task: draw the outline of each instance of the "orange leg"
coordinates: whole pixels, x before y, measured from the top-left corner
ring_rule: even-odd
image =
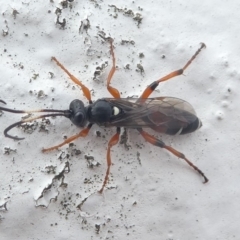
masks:
[[[107,183],[110,171],[111,163],[112,165],[110,151],[112,147],[118,143],[120,134],[120,129],[118,126],[117,131],[117,133],[111,138],[108,144],[107,155],[107,169],[104,180],[103,184],[100,190],[99,189],[99,193],[102,193],[104,188]]]
[[[85,85],[69,72],[55,57],[52,57],[52,60],[55,61],[58,66],[65,72],[66,72],[66,73],[74,83],[80,86],[86,98],[88,99],[89,103],[92,103],[90,91]]]
[[[107,88],[110,94],[115,98],[120,98],[120,94],[118,90],[117,89],[110,86],[110,83],[115,72],[116,68],[116,63],[115,56],[113,48],[113,39],[109,37],[108,38],[102,37],[104,36],[98,35],[105,40],[109,41],[110,43],[110,53],[112,57],[112,67],[108,75],[107,80]]]
[[[48,148],[42,149],[42,152],[52,151],[53,150],[58,149],[58,148],[63,146],[64,145],[69,143],[80,137],[86,137],[93,124],[90,123],[87,127],[87,128],[84,129],[80,131],[81,132],[73,136],[70,136],[72,137],[66,139],[65,141],[58,145]]]
[[[190,161],[186,158],[184,154],[180,152],[169,146],[165,145],[165,143],[151,135],[144,131],[140,128],[138,129],[137,129],[147,142],[148,142],[158,147],[164,148],[169,151],[173,154],[179,158],[183,159],[184,160],[196,171],[204,178],[204,183],[207,183],[209,181],[208,179],[202,171]]]
[[[115,72],[116,68],[116,63],[115,56],[113,48],[113,39],[109,37],[110,38],[106,38],[100,35],[98,35],[102,38],[106,41],[106,40],[110,42],[110,51],[112,58],[112,67],[108,75],[107,80],[107,88],[110,94],[115,98],[120,98],[120,94],[118,90],[117,89],[110,86],[110,83]],[[112,163],[111,160],[111,154],[110,152],[112,147],[118,143],[120,134],[120,129],[121,128],[117,127],[117,132],[110,140],[108,144],[107,155],[107,169],[103,184],[100,190],[99,189],[99,193],[102,193],[104,188],[107,183],[110,172],[110,168]]]
[[[201,46],[192,57],[184,66],[184,67],[178,70],[174,71],[167,75],[163,77],[156,81],[155,81],[146,88],[142,94],[140,98],[143,99],[144,99],[148,98],[150,94],[154,91],[161,81],[162,82],[163,82],[180,75],[182,75],[187,68],[197,56],[201,51],[202,49],[206,47],[207,46],[203,43],[201,43]],[[141,100],[141,102],[143,101],[145,100]]]

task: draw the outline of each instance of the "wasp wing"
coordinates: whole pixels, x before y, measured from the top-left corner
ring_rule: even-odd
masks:
[[[111,116],[110,122],[106,123],[105,127],[110,127],[115,126],[119,127],[136,128],[146,127],[154,129],[156,131],[172,135],[177,134],[181,134],[188,133],[194,131],[201,126],[201,121],[197,117],[195,112],[192,106],[187,102],[181,99],[170,97],[160,97],[156,98],[152,98],[144,99],[144,101],[140,101],[136,98],[124,98],[118,99],[108,98],[104,99],[109,102],[112,106],[119,109],[119,114]]]

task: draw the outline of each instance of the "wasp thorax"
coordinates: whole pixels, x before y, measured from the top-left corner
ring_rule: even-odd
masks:
[[[91,122],[93,122],[99,124],[109,122],[110,119],[112,115],[112,107],[107,101],[103,100],[97,100],[92,106],[91,110],[91,114],[90,118]]]

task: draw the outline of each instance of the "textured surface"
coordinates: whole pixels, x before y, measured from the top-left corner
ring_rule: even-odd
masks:
[[[240,87],[239,57],[240,53],[239,17],[240,3],[236,0],[228,2],[220,1],[156,1],[119,1],[114,8],[111,1],[75,1],[59,13],[56,7],[63,8],[57,1],[14,1],[1,3],[0,39],[1,43],[0,52],[1,65],[0,98],[7,102],[7,107],[19,109],[35,109],[44,108],[67,109],[70,102],[76,98],[86,101],[81,92],[51,60],[51,56],[55,56],[77,77],[92,90],[93,99],[110,96],[106,88],[106,79],[111,66],[111,61],[108,44],[102,42],[97,35],[102,31],[113,38],[118,69],[111,84],[120,90],[122,97],[139,96],[147,85],[166,74],[183,66],[198,48],[200,42],[204,42],[207,46],[187,70],[184,75],[163,84],[154,92],[153,96],[169,96],[181,98],[192,104],[203,123],[203,127],[193,134],[175,137],[159,136],[168,144],[182,152],[203,171],[210,181],[207,185],[202,184],[202,178],[181,160],[169,153],[146,143],[137,132],[129,130],[127,143],[118,145],[111,150],[113,164],[109,182],[103,196],[96,193],[100,189],[106,170],[106,151],[107,143],[116,129],[102,129],[95,126],[87,138],[75,141],[73,146],[66,146],[56,151],[43,154],[40,149],[60,143],[64,136],[70,136],[80,131],[64,118],[50,119],[50,124],[46,122],[28,125],[28,133],[19,128],[11,130],[12,134],[25,137],[24,141],[19,142],[4,138],[3,131],[8,125],[19,120],[21,115],[5,113],[0,116],[0,174],[1,178],[0,193],[0,239],[78,239],[80,235],[82,239],[147,239],[175,240],[182,239],[238,239],[240,234],[239,227],[240,218],[239,191],[240,148],[239,117]],[[62,172],[67,161],[70,165],[70,172],[65,171],[64,186],[55,176]],[[36,202],[50,182],[52,187]],[[57,12],[59,16],[58,22],[65,20],[67,25],[57,24]],[[76,208],[80,203],[82,212]],[[58,196],[56,201],[49,200]],[[3,207],[5,202],[8,210]]]

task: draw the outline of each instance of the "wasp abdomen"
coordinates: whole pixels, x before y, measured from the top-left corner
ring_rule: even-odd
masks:
[[[202,123],[200,119],[196,117],[196,120],[191,123],[190,123],[183,127],[181,126],[173,128],[168,128],[166,132],[165,133],[169,135],[179,135],[188,134],[193,132],[200,128],[202,125]]]

